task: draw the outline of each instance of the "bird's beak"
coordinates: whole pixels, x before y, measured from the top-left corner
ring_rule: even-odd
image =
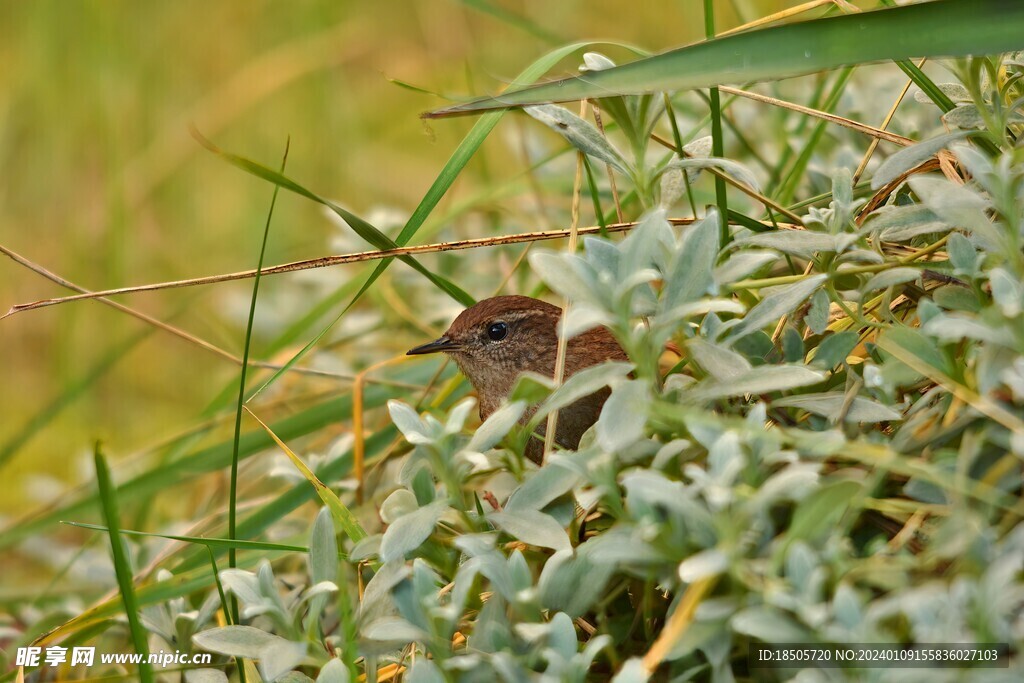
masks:
[[[407,351],[406,355],[419,355],[454,350],[459,348],[458,344],[445,335],[438,339],[428,343],[416,347]]]

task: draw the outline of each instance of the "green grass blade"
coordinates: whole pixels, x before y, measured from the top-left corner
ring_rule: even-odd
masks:
[[[120,533],[126,535],[160,538],[206,546],[212,548],[234,548],[242,550],[256,550],[276,552],[308,552],[308,548],[304,546],[226,538],[188,536],[167,534],[121,529]],[[105,532],[109,531],[108,527],[87,523],[64,521],[65,525],[86,529]]]
[[[132,571],[119,529],[119,512],[116,491],[111,481],[108,467],[97,443],[94,453],[96,472],[100,498],[109,533],[114,567],[135,651],[145,659],[148,655],[147,634],[140,621],[138,602],[136,598]],[[138,664],[139,679],[145,683],[153,682],[153,674],[148,662],[143,661]]]
[[[231,461],[232,444],[229,440],[196,451],[180,459],[149,470],[119,485],[116,490],[121,501],[138,500],[157,494],[200,475],[227,467]],[[294,439],[351,416],[352,403],[351,395],[344,395],[314,405],[296,414],[275,422],[272,427],[277,435],[284,439]],[[55,508],[46,510],[35,516],[18,522],[0,532],[0,548],[7,547],[26,537],[49,530],[62,519],[81,517],[98,506],[98,496],[91,494]],[[239,443],[240,459],[244,459],[273,446],[273,441],[263,430],[254,430],[243,435]],[[364,409],[382,406],[388,398],[394,398],[394,390],[380,385],[367,387],[364,393]],[[240,525],[239,534],[244,533],[244,527]]]
[[[724,144],[722,126],[722,116],[720,94],[717,87],[712,87],[709,92],[710,110],[712,129],[712,155],[719,158],[724,158]],[[727,217],[729,213],[725,180],[719,175],[715,175],[715,181],[716,203],[721,217]],[[708,40],[714,39],[715,33],[714,6],[713,0],[704,0],[705,35]],[[720,223],[719,245],[721,250],[725,249],[730,239],[730,231],[728,221],[723,219]]]
[[[738,34],[685,47],[618,67],[485,98],[432,112],[432,117],[560,101],[573,101],[591,97],[701,88],[726,83],[773,80],[862,63],[923,57],[952,57],[1005,52],[1024,48],[1024,4],[1014,0],[938,0],[931,2],[787,24]]]
[[[203,146],[229,163],[249,173],[329,208],[342,218],[363,239],[376,248],[382,250],[396,248],[398,245],[373,225],[345,209],[307,189],[288,177],[256,162],[220,149],[197,131],[193,130],[193,135]],[[472,305],[475,301],[471,296],[446,279],[431,272],[410,256],[397,257],[422,274],[435,285],[466,306]]]
[[[262,271],[272,218],[280,187],[275,184],[263,232],[255,277],[254,278],[245,334],[233,436],[233,444],[229,484],[228,519],[228,538],[237,539],[236,528],[237,487],[239,454],[239,443],[241,436],[241,425],[246,389],[246,380],[256,308]],[[237,601],[233,595],[229,602],[233,623],[239,623],[239,618]],[[228,547],[228,564],[230,568],[236,568],[236,551],[234,547]],[[290,143],[290,139],[286,144],[281,166],[281,174],[285,169]]]
[[[342,503],[338,497],[279,437],[251,411],[247,411],[273,439],[277,445],[287,456],[306,479],[313,487],[324,504],[329,510],[335,522],[354,543],[366,538],[367,534],[358,521],[354,514]]]

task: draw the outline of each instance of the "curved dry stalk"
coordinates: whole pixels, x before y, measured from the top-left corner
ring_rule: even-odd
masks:
[[[0,244],[0,252],[19,264],[49,280],[66,288],[75,291],[88,298],[97,298],[100,302],[135,318],[160,330],[168,333],[237,365],[241,365],[242,359],[238,356],[182,329],[142,312],[104,297],[101,292],[94,292],[68,280],[35,262]],[[353,375],[301,367],[293,367],[288,370],[295,373],[350,381],[354,379]],[[249,365],[261,369],[280,370],[283,365],[262,361],[250,361]],[[405,388],[413,385],[401,383]]]
[[[720,91],[750,99],[756,101],[787,109],[825,120],[830,122],[873,137],[903,146],[908,146],[914,144],[914,140],[887,131],[840,116],[800,105],[776,98],[728,86],[719,86]]]
[[[351,253],[297,261],[264,268],[260,275],[265,276],[401,256],[478,248],[567,238],[573,231],[569,229],[540,231],[439,243]],[[12,306],[0,319],[10,317],[17,313],[75,301],[148,291],[153,291],[218,283],[251,278],[255,276],[255,268],[231,273],[104,290],[90,291],[76,295],[47,299]],[[605,226],[604,230],[608,232],[621,232],[630,230],[638,224],[634,221]],[[578,235],[598,234],[603,230],[599,225],[576,229]],[[688,225],[694,223],[694,218],[669,218],[670,222],[676,225]],[[0,246],[0,251],[11,253],[7,249]]]
[[[569,238],[568,253],[575,253],[577,246],[582,180],[585,159],[583,151],[578,151],[571,210],[571,224]],[[568,337],[559,329],[554,374],[554,390],[561,386],[564,376]],[[559,410],[553,410],[547,417],[546,427],[541,465],[546,461],[554,446]],[[570,303],[566,297],[563,301],[561,319],[565,321]],[[580,118],[584,117],[586,112],[587,100],[580,102]]]

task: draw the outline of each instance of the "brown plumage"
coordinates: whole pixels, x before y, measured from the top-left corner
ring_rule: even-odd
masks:
[[[481,301],[461,313],[441,338],[410,350],[411,355],[444,351],[454,360],[476,389],[481,419],[485,419],[498,408],[511,391],[520,373],[530,371],[549,377],[554,377],[557,349],[557,326],[562,310],[551,304],[525,296],[500,296]],[[596,328],[570,339],[567,345],[564,375],[566,379],[581,370],[608,360],[627,361],[627,356],[607,328]],[[609,392],[603,389],[560,410],[555,441],[565,448],[576,449],[582,435],[597,419]],[[543,454],[543,441],[535,436],[528,444],[526,456],[540,464]],[[531,407],[523,417],[523,423],[534,413],[536,407]],[[538,431],[544,433],[545,425],[541,424]]]

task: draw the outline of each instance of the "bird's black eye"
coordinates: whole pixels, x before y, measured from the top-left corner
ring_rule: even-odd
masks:
[[[502,322],[495,322],[490,325],[487,331],[488,338],[494,341],[499,341],[505,338],[508,333],[508,327],[506,323]]]

